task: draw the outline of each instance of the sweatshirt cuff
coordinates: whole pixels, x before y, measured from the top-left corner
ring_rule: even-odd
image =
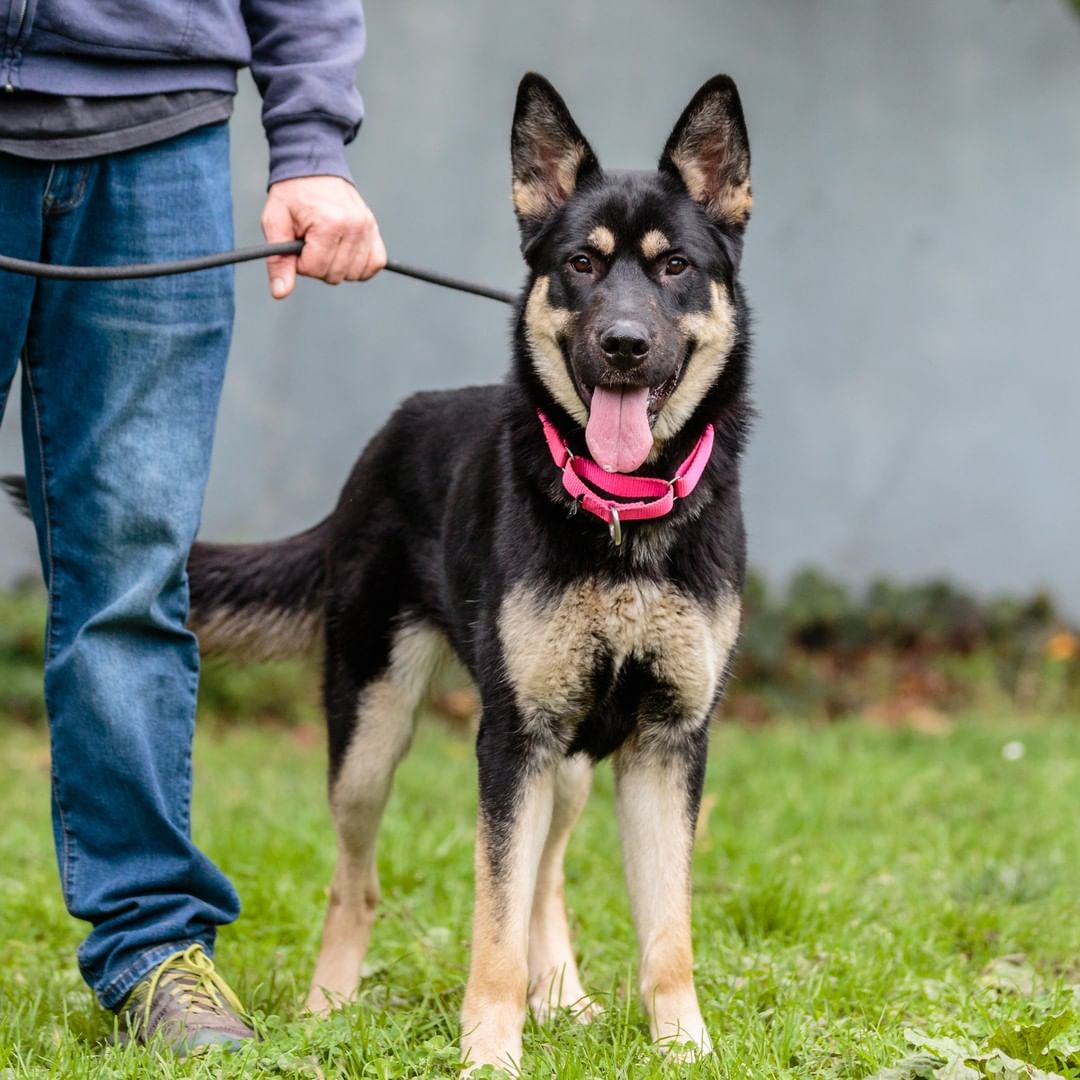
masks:
[[[267,132],[270,151],[270,165],[269,184],[298,177],[323,175],[338,176],[353,184],[353,178],[345,159],[344,146],[347,133],[344,128],[328,120],[315,118],[304,118],[277,124]]]

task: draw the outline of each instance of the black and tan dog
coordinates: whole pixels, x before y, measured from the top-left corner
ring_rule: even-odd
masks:
[[[475,920],[471,967],[462,1012],[462,1051],[470,1063],[517,1067],[526,1002],[542,1014],[562,1005],[592,1015],[575,965],[562,894],[564,852],[598,760],[613,754],[627,877],[640,950],[640,988],[655,1039],[711,1047],[692,981],[690,862],[712,711],[722,690],[739,628],[744,559],[738,463],[748,423],[748,314],[736,276],[751,202],[747,132],[734,82],[717,76],[697,93],[674,128],[655,172],[605,173],[556,92],[540,76],[528,75],[520,86],[512,132],[513,197],[530,277],[516,312],[513,373],[504,385],[416,395],[401,407],[360,457],[333,512],[320,526],[281,543],[255,546],[196,545],[190,564],[193,624],[206,650],[281,655],[323,638],[330,755],[330,797],[338,838],[338,864],[308,1005],[319,1011],[354,994],[377,905],[376,835],[395,767],[411,742],[417,706],[439,656],[452,648],[474,677],[481,696]],[[634,495],[623,474],[672,481],[681,467],[689,474],[677,482],[641,485],[638,514],[608,491]]]

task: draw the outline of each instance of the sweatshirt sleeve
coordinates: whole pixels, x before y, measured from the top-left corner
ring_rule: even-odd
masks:
[[[355,137],[363,117],[363,102],[354,84],[354,74],[365,48],[365,28],[361,0],[241,0],[241,8],[252,46],[251,71],[263,99],[262,118],[270,149],[270,183],[301,176],[334,175],[352,180],[344,155],[344,146]]]

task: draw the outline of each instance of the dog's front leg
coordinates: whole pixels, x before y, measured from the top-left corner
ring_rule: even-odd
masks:
[[[478,745],[480,786],[475,865],[476,889],[471,966],[462,1009],[462,1057],[472,1068],[490,1064],[519,1074],[528,982],[528,952],[529,922],[539,862],[551,824],[554,788],[554,765],[527,760],[524,750],[508,749],[502,733],[496,735],[482,724]]]
[[[640,950],[639,983],[653,1038],[666,1048],[691,1042],[691,1056],[711,1052],[711,1042],[700,1011],[693,980],[693,958],[691,938],[691,859],[694,831],[703,777],[707,730],[688,736],[685,750],[673,752],[670,747],[643,748],[638,739],[620,749],[615,761],[618,811],[630,899]]]
[[[545,1022],[560,1008],[570,1008],[579,1020],[590,1021],[601,1009],[587,997],[581,983],[573,952],[564,894],[564,858],[571,831],[586,803],[592,783],[593,763],[585,754],[579,754],[561,761],[556,767],[552,821],[540,861],[529,932],[529,1003],[538,1021]]]

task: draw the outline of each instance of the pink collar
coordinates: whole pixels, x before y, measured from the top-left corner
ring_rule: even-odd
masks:
[[[548,447],[556,466],[562,470],[563,487],[584,509],[608,523],[614,543],[620,545],[622,537],[621,522],[660,518],[671,512],[676,498],[686,498],[696,487],[710,458],[714,442],[714,427],[709,423],[694,448],[682,464],[673,480],[608,473],[591,460],[573,454],[554,426],[542,411],[538,410]],[[624,502],[599,497],[587,484],[619,499],[637,500]]]

